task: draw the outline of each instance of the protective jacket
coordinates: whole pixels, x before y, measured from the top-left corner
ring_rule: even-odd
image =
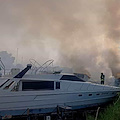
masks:
[[[101,81],[104,81],[105,75],[101,75]]]

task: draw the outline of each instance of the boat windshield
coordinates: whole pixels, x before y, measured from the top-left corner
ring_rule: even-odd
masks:
[[[76,81],[85,82],[85,81],[73,75],[63,75],[60,80],[65,80],[72,81]]]

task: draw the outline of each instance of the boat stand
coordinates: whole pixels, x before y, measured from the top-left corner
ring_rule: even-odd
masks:
[[[48,114],[30,114],[30,112],[28,108],[25,112],[26,112],[26,116],[25,114],[23,114],[19,116],[9,116],[1,117],[1,118],[0,120],[86,120],[86,113],[82,111],[73,111],[70,106],[69,108],[68,106],[66,107],[57,106],[53,112]]]

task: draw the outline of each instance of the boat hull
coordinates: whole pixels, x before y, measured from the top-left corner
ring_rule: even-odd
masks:
[[[40,92],[28,92],[24,92],[24,95],[22,92],[18,94],[19,93],[15,93],[11,95],[3,95],[0,100],[0,114],[1,116],[10,115],[25,115],[29,110],[29,114],[41,114],[55,112],[57,111],[57,106],[62,107],[60,108],[70,107],[71,110],[73,110],[85,108],[102,104],[111,100],[117,95],[117,92],[115,91],[109,91],[99,92],[101,91],[95,92],[86,92],[66,93],[51,93],[46,91],[46,93],[40,94],[38,93]]]

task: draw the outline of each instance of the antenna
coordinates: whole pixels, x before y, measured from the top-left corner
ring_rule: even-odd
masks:
[[[17,47],[17,51],[16,60],[16,64],[17,66],[18,58],[18,49]]]

